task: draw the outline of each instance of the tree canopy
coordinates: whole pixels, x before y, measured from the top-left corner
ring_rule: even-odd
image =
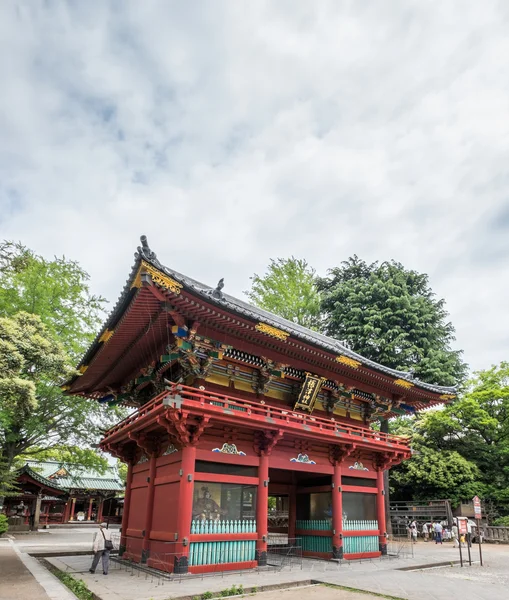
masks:
[[[410,460],[392,470],[391,479],[396,494],[393,498],[418,499],[424,496],[428,499],[449,497],[454,501],[471,498],[476,494],[493,502],[496,514],[509,514],[509,363],[503,362],[498,366],[476,373],[473,379],[468,382],[465,391],[457,401],[441,410],[424,412],[415,419],[401,419],[390,425],[394,433],[412,434],[415,454]]]
[[[26,460],[50,461],[54,461],[66,464],[73,464],[82,466],[88,469],[92,469],[102,474],[105,472],[109,464],[108,459],[100,452],[92,448],[84,448],[70,445],[68,446],[56,446],[48,448],[42,447],[35,447],[31,449],[31,454],[23,455],[18,455],[18,465],[21,467]]]
[[[47,260],[21,244],[4,240],[0,245],[0,316],[12,316],[19,312],[25,312],[39,315],[40,319],[61,342],[68,353],[76,359],[86,349],[102,320],[105,302],[104,298],[91,294],[88,285],[89,276],[76,261],[69,260],[64,257],[56,257],[52,260]]]
[[[448,318],[444,300],[436,298],[429,285],[428,276],[405,268],[395,261],[369,264],[355,256],[337,267],[330,269],[328,277],[318,279],[317,285],[322,297],[321,308],[327,334],[347,343],[352,349],[367,358],[396,369],[414,371],[417,377],[426,382],[444,385],[454,385],[465,378],[467,367],[461,358],[462,351],[451,350],[455,330]]]
[[[86,448],[97,442],[103,430],[114,424],[125,413],[121,408],[105,409],[96,402],[82,397],[64,395],[59,385],[74,373],[73,366],[89,342],[101,319],[105,299],[89,293],[88,275],[78,264],[63,257],[48,261],[19,243],[3,242],[0,246],[0,461],[4,474],[14,465],[17,458],[42,458],[55,447],[90,466],[101,466],[101,461],[93,460],[94,452]],[[84,448],[78,458],[79,448]]]
[[[257,306],[298,324],[314,329],[320,329],[320,298],[315,285],[315,272],[305,260],[292,258],[271,260],[266,273],[262,276],[255,274],[251,277],[252,283],[251,290],[245,292],[250,300]]]

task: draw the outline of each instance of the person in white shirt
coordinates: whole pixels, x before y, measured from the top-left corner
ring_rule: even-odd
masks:
[[[455,520],[452,526],[452,535],[453,543],[455,548],[458,548],[460,544],[459,539],[458,527]]]
[[[109,568],[109,564],[110,550],[114,547],[111,538],[111,533],[107,528],[107,524],[104,522],[100,524],[99,528],[94,537],[93,547],[94,555],[93,561],[89,572],[94,574],[101,557],[102,559],[103,574],[107,576]]]
[[[467,534],[466,538],[468,546],[469,547],[473,546],[472,545],[472,527],[469,520],[467,520]]]
[[[438,543],[442,544],[442,534],[443,528],[441,524],[442,523],[436,522],[434,526],[435,538],[435,544],[439,544]]]
[[[422,532],[424,539],[425,542],[428,542],[429,536],[429,532],[428,527],[426,523],[424,523],[422,528]]]

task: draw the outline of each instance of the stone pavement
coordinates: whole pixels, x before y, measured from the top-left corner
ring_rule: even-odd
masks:
[[[393,596],[407,600],[507,600],[509,581],[509,546],[483,545],[485,567],[475,566],[462,568],[458,566],[438,567],[440,563],[450,564],[459,559],[458,552],[449,543],[442,546],[420,542],[415,546],[403,545],[398,548],[394,545],[393,550],[399,552],[399,558],[336,563],[324,561],[304,560],[302,570],[299,565],[279,571],[257,571],[201,577],[184,576],[173,581],[162,580],[135,570],[121,570],[114,562],[109,576],[88,573],[92,556],[75,555],[46,558],[60,569],[84,580],[92,591],[103,600],[163,600],[200,595],[207,591],[217,592],[241,583],[245,588],[294,584],[306,585],[315,580]],[[0,599],[5,600],[67,600],[76,598],[34,558],[26,553],[69,552],[88,550],[91,544],[90,531],[61,531],[30,536],[20,536],[13,540],[0,540]],[[310,592],[294,588],[292,598],[307,598]],[[336,591],[326,596],[332,600],[352,599]],[[415,569],[424,565],[431,566],[426,570],[399,570],[403,568]],[[263,592],[262,599],[279,592]],[[321,588],[320,600],[325,600],[325,588]],[[473,558],[478,559],[477,549],[473,548]]]
[[[5,600],[76,600],[75,596],[34,559],[25,554],[21,553],[9,539],[3,538],[0,541],[0,599]]]
[[[73,573],[75,577],[83,579],[91,590],[103,600],[165,600],[169,598],[190,597],[202,594],[207,591],[217,592],[241,583],[245,588],[301,583],[306,584],[313,580],[393,596],[408,600],[508,600],[509,594],[505,577],[509,548],[484,545],[485,567],[475,566],[462,568],[458,566],[438,567],[433,565],[458,559],[457,552],[449,544],[442,547],[422,543],[417,545],[414,556],[399,558],[335,564],[330,562],[305,560],[302,569],[295,567],[281,571],[258,571],[193,578],[184,576],[173,581],[163,581],[135,570],[122,570],[113,563],[109,576],[89,574],[90,557],[74,556],[47,559],[61,570]],[[417,568],[425,564],[432,567],[426,570],[401,571],[400,568]],[[295,590],[291,597],[304,597],[299,590]]]

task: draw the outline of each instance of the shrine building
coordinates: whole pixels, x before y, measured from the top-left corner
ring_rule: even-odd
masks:
[[[285,544],[301,546],[305,556],[327,558],[375,557],[388,551],[384,499],[384,471],[412,455],[408,439],[381,432],[370,425],[395,416],[408,414],[452,400],[455,389],[423,383],[409,373],[391,369],[360,356],[340,342],[255,307],[224,293],[222,279],[214,289],[162,265],[143,237],[131,272],[115,308],[78,366],[80,374],[64,386],[67,393],[89,397],[107,406],[120,405],[135,408],[131,415],[106,432],[100,447],[129,465],[121,534],[121,555],[157,568],[182,573],[237,569],[266,564],[272,532],[284,536]],[[287,519],[270,520],[269,497],[286,510]]]

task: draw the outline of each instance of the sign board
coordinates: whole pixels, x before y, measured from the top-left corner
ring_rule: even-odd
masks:
[[[476,496],[473,499],[474,511],[475,519],[478,520],[482,519],[482,514],[480,497]]]
[[[317,395],[325,379],[320,377],[314,376],[310,374],[306,374],[306,377],[302,385],[297,402],[294,407],[294,411],[297,408],[301,408],[307,410],[311,413],[313,410]]]
[[[466,535],[468,530],[467,529],[467,520],[462,518],[461,518],[459,519],[458,520],[458,530],[460,535]]]

